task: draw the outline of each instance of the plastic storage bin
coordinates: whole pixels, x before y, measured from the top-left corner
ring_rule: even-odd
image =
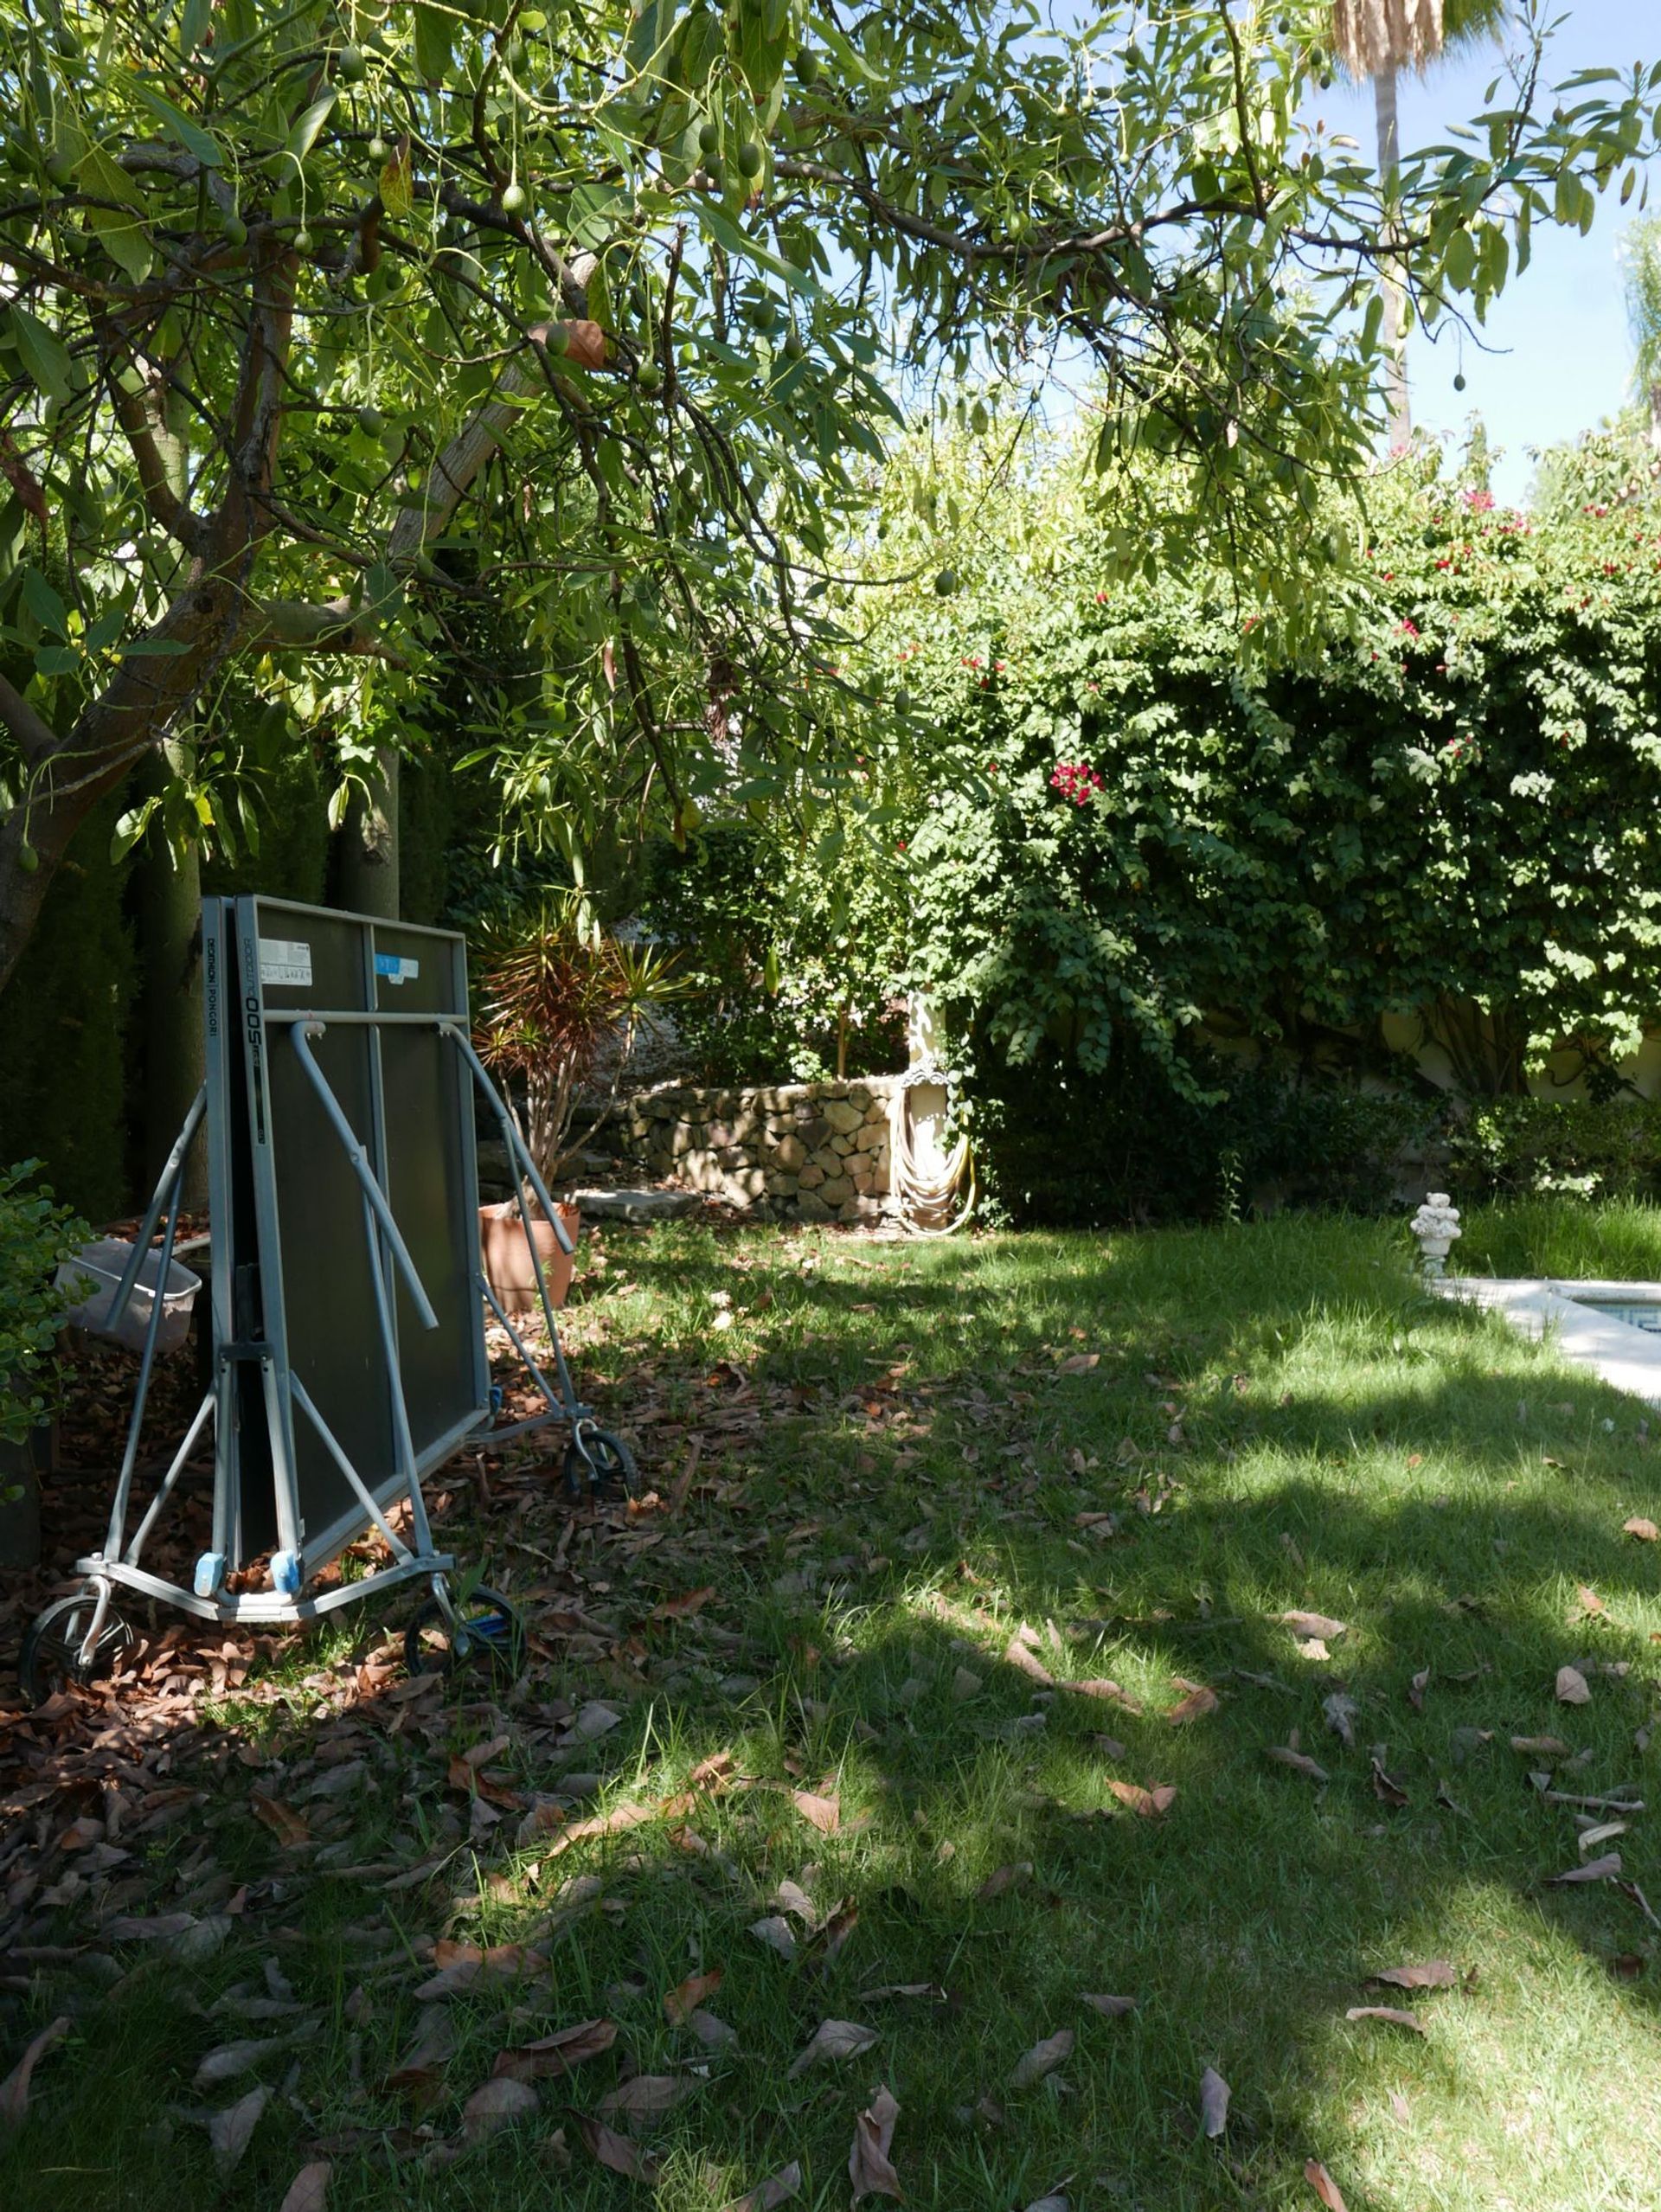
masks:
[[[82,1248],[74,1260],[60,1266],[55,1277],[56,1286],[79,1299],[65,1311],[64,1320],[95,1335],[142,1353],[154,1305],[161,1255],[157,1248],[145,1253],[125,1311],[115,1326],[110,1326],[110,1312],[133,1248],[125,1239],[101,1239]],[[159,1354],[175,1350],[187,1340],[190,1328],[192,1307],[201,1286],[200,1278],[177,1262],[170,1262],[163,1296],[163,1314],[157,1343]]]

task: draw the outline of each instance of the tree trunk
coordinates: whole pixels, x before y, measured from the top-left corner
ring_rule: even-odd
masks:
[[[146,1196],[158,1176],[202,1080],[205,1068],[201,932],[201,876],[198,849],[192,843],[180,863],[157,827],[146,837],[136,870],[138,947],[141,978],[140,1017],[144,1074],[142,1159],[143,1189]],[[144,794],[162,792],[177,766],[175,747],[170,743],[144,760],[137,780]],[[207,1204],[206,1160],[199,1143],[185,1164],[183,1204],[196,1210]]]
[[[1651,446],[1658,452],[1661,452],[1661,382],[1651,383],[1649,388],[1650,435]]]
[[[1397,263],[1390,257],[1381,263],[1380,279],[1384,306],[1383,324],[1387,357],[1386,382],[1389,419],[1388,443],[1391,452],[1405,449],[1411,442],[1412,423],[1406,358],[1406,294]],[[1374,75],[1379,170],[1386,206],[1385,244],[1393,243],[1396,229],[1395,213],[1400,155],[1397,70],[1386,67]]]
[[[338,837],[337,905],[344,911],[394,921],[401,915],[398,814],[401,760],[395,749],[381,752],[368,800],[355,800]]]

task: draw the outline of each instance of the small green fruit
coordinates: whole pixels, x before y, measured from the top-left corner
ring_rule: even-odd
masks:
[[[48,155],[46,164],[47,174],[52,183],[60,189],[67,189],[74,179],[75,165],[73,157],[63,149],[56,149]]]
[[[83,49],[81,42],[73,29],[68,24],[61,24],[55,37],[55,50],[63,60],[73,61],[81,58]]]
[[[655,363],[648,362],[643,364],[638,375],[638,388],[642,395],[647,398],[656,397],[663,388],[663,376],[661,371]]]
[[[706,121],[699,129],[697,141],[700,152],[706,157],[713,157],[718,149],[720,139],[719,127],[712,121]]]
[[[894,702],[895,711],[902,717],[910,714],[911,702],[909,692],[902,687],[895,692]]]
[[[379,438],[384,427],[384,417],[380,408],[366,403],[356,409],[355,418],[357,428],[368,437]]]
[[[34,874],[39,868],[39,856],[35,848],[25,840],[20,846],[18,853],[18,865],[24,874]]]
[[[363,54],[356,45],[349,44],[340,49],[336,60],[335,74],[340,80],[350,84],[362,82],[366,74],[366,64]]]
[[[247,243],[247,226],[236,211],[233,209],[223,216],[221,226],[221,233],[227,243],[234,247],[240,247]]]
[[[707,166],[705,174],[710,189],[718,194],[724,189],[723,176],[721,165],[718,162],[711,162]]]
[[[782,350],[786,359],[792,362],[798,362],[805,357],[806,350],[805,342],[798,331],[792,327],[787,333],[784,340]]]
[[[818,57],[811,48],[799,49],[795,58],[795,68],[798,81],[805,89],[811,89],[818,80],[820,74]]]
[[[387,142],[378,133],[369,140],[366,151],[367,160],[376,168],[383,167],[388,158],[389,150]]]
[[[760,175],[764,164],[764,152],[760,144],[754,141],[747,141],[740,146],[737,157],[737,165],[742,176],[748,179],[753,179]]]
[[[308,254],[313,251],[315,240],[310,228],[303,225],[293,234],[292,244],[294,250],[299,254]]]
[[[953,595],[958,587],[958,577],[954,569],[947,566],[939,573],[934,580],[934,589],[937,595],[943,597]]]
[[[1453,388],[1456,392],[1463,392],[1466,387],[1466,378],[1461,370],[1456,374],[1453,379]]]
[[[522,214],[529,204],[528,196],[523,187],[516,181],[510,183],[503,190],[501,196],[501,205],[505,215],[515,215]]]

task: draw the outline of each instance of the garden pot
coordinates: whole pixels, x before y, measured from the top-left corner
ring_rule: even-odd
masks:
[[[533,1311],[538,1303],[535,1273],[518,1203],[511,1200],[479,1208],[481,1256],[484,1274],[503,1311],[511,1316]],[[556,1309],[565,1304],[574,1270],[574,1256],[561,1250],[553,1224],[533,1208],[530,1222],[550,1302]],[[556,1202],[555,1209],[574,1246],[580,1234],[580,1216],[579,1207]]]

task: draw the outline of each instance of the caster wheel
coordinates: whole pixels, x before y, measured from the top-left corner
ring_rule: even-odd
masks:
[[[446,1621],[436,1600],[429,1600],[417,1613],[407,1630],[405,1649],[407,1671],[413,1675],[478,1670],[498,1674],[505,1680],[516,1679],[525,1666],[524,1625],[516,1609],[499,1593],[480,1586],[464,1606],[458,1605],[455,1626]]]
[[[112,1606],[106,1609],[103,1624],[93,1650],[83,1659],[80,1650],[97,1607],[97,1595],[91,1589],[84,1589],[54,1603],[34,1621],[24,1637],[19,1660],[19,1678],[25,1696],[31,1706],[40,1704],[61,1689],[72,1686],[83,1687],[117,1670],[133,1643],[131,1628]]]
[[[638,1466],[630,1448],[613,1433],[593,1427],[582,1433],[587,1459],[574,1442],[568,1446],[564,1461],[564,1478],[568,1493],[577,1503],[592,1497],[600,1499],[637,1497],[641,1487]]]

